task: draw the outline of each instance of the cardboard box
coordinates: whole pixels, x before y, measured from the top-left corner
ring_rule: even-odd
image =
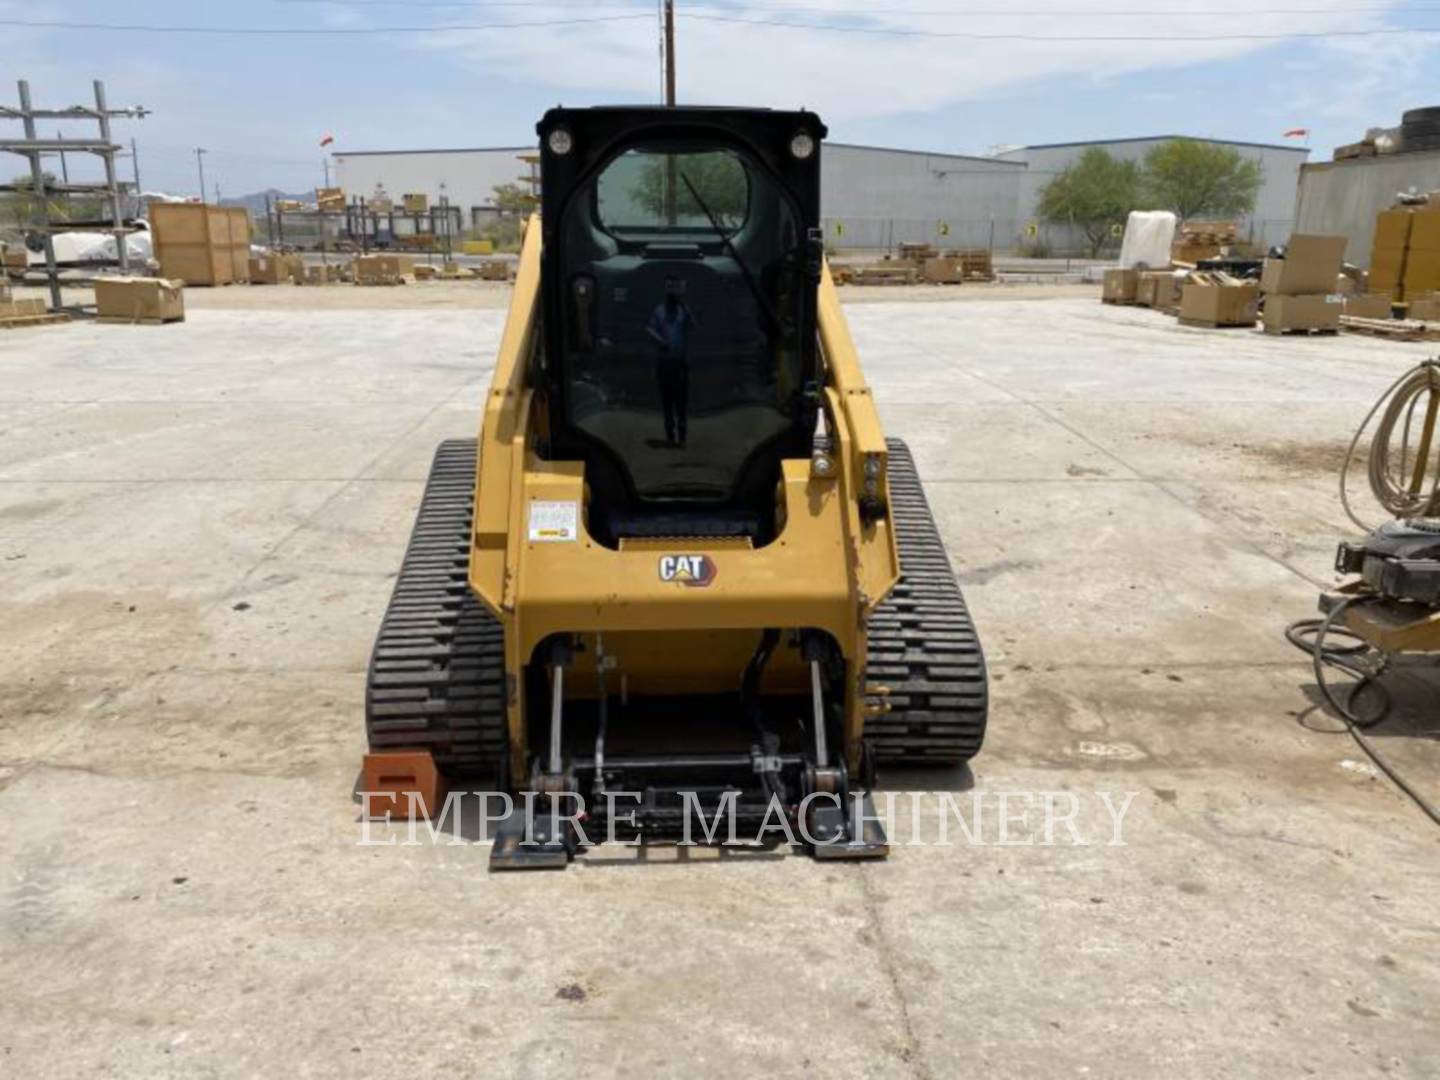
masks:
[[[1140,272],[1134,269],[1111,268],[1104,271],[1102,282],[1102,302],[1116,304],[1135,304]]]
[[[1183,287],[1179,316],[1183,322],[1215,327],[1230,326],[1252,327],[1257,319],[1259,288],[1253,283],[1229,285],[1201,284],[1188,284]]]
[[[1413,298],[1407,302],[1406,318],[1428,322],[1440,322],[1440,295],[1432,294],[1426,294]]]
[[[416,281],[424,281],[433,280],[437,275],[437,268],[431,265],[419,264],[414,267],[414,276]]]
[[[1429,251],[1440,251],[1440,208],[1427,206],[1409,215],[1411,222],[1408,245],[1412,251],[1418,249]]]
[[[388,254],[376,254],[356,257],[353,264],[356,285],[385,285],[404,284],[406,276],[413,275],[414,267],[413,257]]]
[[[1340,274],[1347,241],[1347,237],[1307,234],[1292,234],[1286,246],[1286,257],[1282,260],[1266,259],[1262,270],[1261,289],[1268,295],[1300,295],[1325,294],[1333,290],[1336,278]]]
[[[428,196],[423,193],[407,193],[401,195],[403,207],[406,213],[415,214],[425,214],[428,209]]]
[[[101,278],[94,281],[97,315],[102,319],[133,322],[161,322],[184,321],[183,283],[161,278]]]
[[[956,256],[932,256],[924,259],[922,266],[922,276],[927,283],[938,284],[961,284],[964,279],[962,261]]]
[[[1303,295],[1280,294],[1267,296],[1263,316],[1263,326],[1268,333],[1281,333],[1291,331],[1338,331],[1342,302],[1339,298],[1321,294]]]
[[[265,256],[252,256],[248,261],[250,284],[277,284],[288,283],[293,277],[292,265],[289,256],[269,255]]]
[[[1368,278],[1370,291],[1388,293],[1398,300],[1403,295],[1402,283],[1406,252],[1403,248],[1398,249],[1386,247],[1374,249]]]
[[[23,318],[45,315],[48,311],[45,300],[38,298],[27,298],[25,299],[8,299],[0,300],[0,319]]]
[[[1406,298],[1440,289],[1440,250],[1419,249],[1412,247],[1406,254],[1402,278],[1402,295]]]
[[[1146,271],[1141,273],[1136,293],[1136,305],[1164,311],[1173,311],[1180,303],[1180,277],[1169,271]]]
[[[1392,210],[1381,211],[1377,216],[1373,244],[1373,248],[1387,248],[1403,250],[1409,243],[1411,226],[1414,215],[1408,210]]]
[[[1343,314],[1354,317],[1377,319],[1388,319],[1392,317],[1392,297],[1388,294],[1367,293],[1348,296],[1343,299]]]
[[[313,286],[338,283],[347,279],[347,271],[345,265],[334,263],[327,263],[302,267],[301,276],[296,278],[297,284],[302,282],[307,285]]]

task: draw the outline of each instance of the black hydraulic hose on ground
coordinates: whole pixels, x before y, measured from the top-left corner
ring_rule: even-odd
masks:
[[[1391,708],[1391,697],[1378,679],[1385,669],[1385,661],[1371,671],[1356,659],[1369,651],[1369,646],[1353,632],[1339,625],[1346,611],[1357,604],[1375,599],[1367,596],[1347,598],[1334,605],[1324,618],[1299,620],[1286,628],[1285,635],[1292,645],[1311,656],[1317,685],[1325,701],[1345,725],[1347,731],[1375,765],[1436,824],[1440,826],[1440,810],[1405,780],[1364,734],[1364,729],[1374,727],[1387,717]],[[1327,683],[1325,672],[1327,666],[1341,670],[1359,680],[1342,702]],[[1370,719],[1363,719],[1350,708],[1367,689],[1380,695],[1380,707]],[[1333,633],[1356,643],[1326,647],[1326,639]]]

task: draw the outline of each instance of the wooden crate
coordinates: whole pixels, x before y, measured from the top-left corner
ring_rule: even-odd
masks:
[[[190,285],[221,285],[249,281],[250,219],[244,207],[218,207],[207,204],[151,202],[148,208],[154,252],[164,278],[181,280]]]

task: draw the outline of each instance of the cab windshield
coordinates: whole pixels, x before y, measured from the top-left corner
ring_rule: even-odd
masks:
[[[560,271],[565,285],[561,408],[564,424],[622,471],[640,502],[732,500],[742,488],[761,487],[779,466],[777,444],[794,429],[803,407],[802,358],[797,331],[803,320],[804,236],[792,198],[763,168],[727,145],[684,144],[636,145],[609,159],[567,202],[561,229]]]

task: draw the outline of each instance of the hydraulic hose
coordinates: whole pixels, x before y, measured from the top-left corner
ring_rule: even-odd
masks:
[[[1366,665],[1362,658],[1371,651],[1366,643],[1343,625],[1345,612],[1358,603],[1374,601],[1372,596],[1348,597],[1334,605],[1324,618],[1299,620],[1286,628],[1285,635],[1292,645],[1311,656],[1316,683],[1324,700],[1365,754],[1435,825],[1440,825],[1440,810],[1406,780],[1389,762],[1366,736],[1363,730],[1376,726],[1388,716],[1391,706],[1391,696],[1378,679],[1388,665],[1388,659],[1382,655],[1378,664]],[[1326,667],[1342,671],[1358,680],[1342,701],[1327,683]],[[1379,697],[1379,705],[1363,719],[1353,708],[1366,690]],[[1331,634],[1347,639],[1350,644],[1326,645]]]
[[[1378,412],[1381,416],[1369,451],[1368,476],[1370,490],[1379,504],[1395,518],[1440,516],[1440,462],[1435,461],[1440,440],[1435,438],[1437,417],[1440,413],[1440,361],[1428,359],[1400,376],[1372,407],[1351,440],[1340,476],[1340,497],[1348,518],[1364,531],[1373,531],[1373,526],[1361,521],[1350,505],[1347,488],[1348,474],[1361,438]],[[1411,436],[1418,431],[1418,442],[1412,451]],[[1416,418],[1423,401],[1423,416]]]

